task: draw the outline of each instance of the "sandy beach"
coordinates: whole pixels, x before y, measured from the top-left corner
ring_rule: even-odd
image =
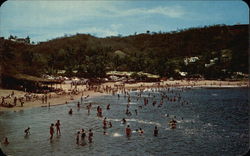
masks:
[[[81,97],[85,97],[89,95],[88,99],[89,98],[97,96],[107,95],[107,94],[101,91],[87,90],[86,85],[78,85],[76,89],[80,92],[77,95],[73,94],[69,95],[68,92],[72,89],[70,84],[63,84],[59,86],[52,86],[63,89],[66,93],[67,94],[59,95],[54,92],[49,93],[47,103],[43,103],[39,98],[37,99],[32,99],[29,101],[25,101],[24,105],[21,108],[21,103],[18,101],[16,106],[11,108],[5,107],[0,107],[0,111],[17,111],[35,107],[50,107],[58,105],[66,104],[66,100],[68,102],[76,100],[80,100]],[[141,82],[129,84],[125,84],[124,88],[128,90],[131,89],[142,89],[146,88],[167,87],[213,87],[217,88],[224,87],[249,87],[249,82],[247,81],[220,81],[210,80],[194,81],[178,80],[174,80],[172,81],[162,81],[158,83],[154,82]],[[0,89],[0,97],[5,97],[9,95],[14,91],[14,96],[18,97],[22,97],[26,94],[25,92],[16,90]],[[108,83],[104,83],[100,86],[109,86],[113,88],[117,85],[122,84],[121,82],[106,82]],[[11,103],[13,103],[13,98],[8,98],[7,97],[6,102]],[[39,97],[43,97],[43,94],[33,94]]]

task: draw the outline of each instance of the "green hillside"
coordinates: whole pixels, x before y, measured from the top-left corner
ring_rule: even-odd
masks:
[[[162,77],[170,77],[181,78],[179,72],[187,72],[186,77],[191,77],[196,75],[200,75],[208,79],[229,78],[236,72],[248,73],[248,29],[249,25],[235,25],[233,26],[219,25],[199,28],[194,28],[166,33],[162,32],[149,32],[142,34],[127,36],[126,37],[118,36],[99,38],[90,35],[82,34],[78,34],[66,37],[57,38],[46,42],[42,42],[35,45],[17,42],[6,39],[0,39],[1,51],[1,59],[2,75],[19,73],[36,76],[40,76],[43,74],[57,74],[57,70],[65,70],[67,75],[74,75],[84,77],[104,77],[108,71],[121,71],[144,72],[159,75]],[[77,70],[77,74],[72,72]],[[199,58],[194,61],[195,57]],[[187,62],[184,61],[185,57]]]

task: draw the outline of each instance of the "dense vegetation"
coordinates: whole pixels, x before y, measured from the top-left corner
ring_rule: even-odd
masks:
[[[99,38],[89,35],[83,34],[79,34],[57,38],[46,42],[42,42],[35,45],[31,44],[20,43],[5,39],[0,40],[1,47],[0,60],[1,60],[2,74],[9,74],[22,73],[30,75],[39,76],[43,74],[55,74],[60,70],[66,70],[66,75],[75,75],[83,77],[104,77],[106,72],[111,70],[130,71],[141,71],[159,75],[162,77],[170,77],[181,78],[179,71],[188,72],[187,77],[192,77],[200,75],[208,79],[229,78],[235,72],[239,72],[248,73],[248,25],[238,25],[232,26],[218,25],[200,28],[194,28],[166,33],[162,32],[152,33],[148,31],[143,34],[133,35],[124,37],[120,36],[115,36],[103,38]],[[199,57],[197,61],[185,64],[184,58]],[[72,71],[78,71],[75,73]]]

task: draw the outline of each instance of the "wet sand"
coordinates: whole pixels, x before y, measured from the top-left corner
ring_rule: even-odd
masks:
[[[249,82],[247,81],[222,81],[208,80],[194,81],[178,80],[174,80],[172,81],[161,81],[160,83],[152,82],[147,83],[145,82],[133,83],[129,84],[125,84],[125,89],[142,89],[146,88],[163,87],[212,87],[216,88],[225,87],[249,87]],[[49,93],[52,97],[48,96],[48,100],[47,103],[42,103],[42,100],[27,101],[26,100],[22,108],[20,103],[18,101],[17,106],[10,108],[4,107],[0,107],[0,111],[17,111],[34,107],[48,107],[50,102],[50,104],[51,108],[53,106],[65,104],[66,100],[68,102],[76,100],[80,100],[81,96],[86,97],[88,94],[89,96],[88,98],[99,96],[106,95],[106,93],[100,92],[96,92],[92,90],[87,90],[85,85],[78,85],[77,88],[80,92],[78,95],[67,95],[69,94],[62,95],[57,95],[55,92]],[[60,85],[54,85],[53,87],[61,88],[65,91],[68,92],[70,88],[71,90],[71,85],[69,84],[64,84]],[[10,95],[13,90],[1,89],[0,90],[0,97]],[[121,82],[109,82],[102,84],[103,87],[107,85],[113,87],[117,85],[121,84]],[[21,91],[14,90],[15,93],[15,95],[13,96],[21,97],[25,95],[25,92]],[[10,100],[11,103],[13,103],[13,97],[12,99],[6,99],[6,101]],[[44,94],[34,94],[40,97]]]

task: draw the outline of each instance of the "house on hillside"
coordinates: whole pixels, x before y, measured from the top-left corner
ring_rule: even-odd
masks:
[[[10,35],[9,40],[13,41],[14,42],[21,43],[30,44],[30,39],[28,35],[26,38],[17,38],[17,36],[14,36]]]
[[[200,57],[195,56],[195,57],[184,58],[184,64],[187,65],[190,63],[193,63],[201,59],[198,58]]]

